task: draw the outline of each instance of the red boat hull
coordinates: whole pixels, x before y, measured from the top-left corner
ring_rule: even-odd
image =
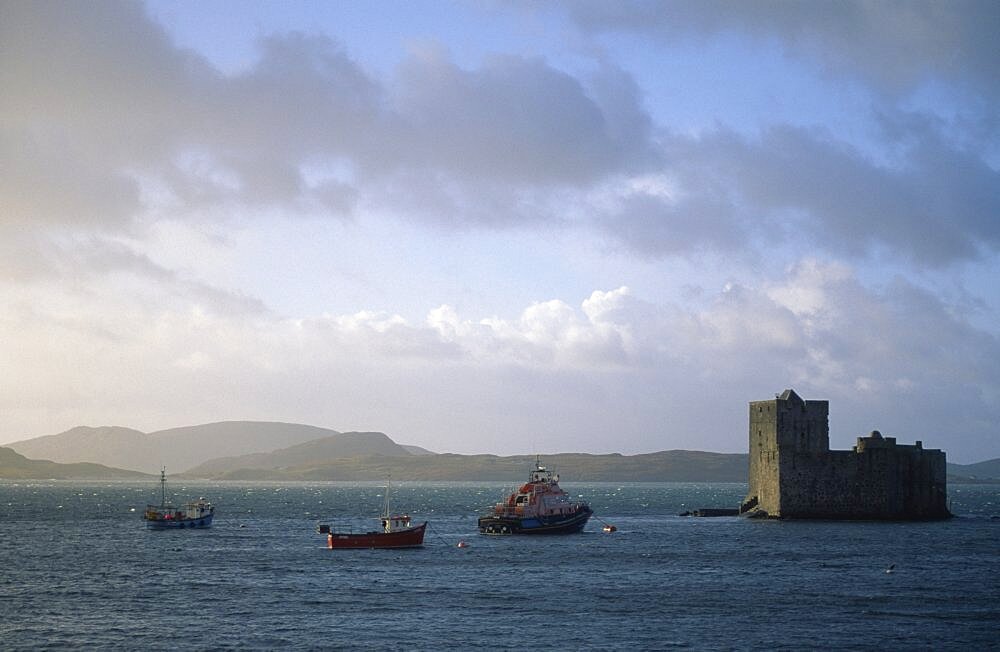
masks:
[[[358,533],[345,533],[329,532],[328,537],[328,549],[356,549],[409,548],[422,546],[427,523],[425,522],[414,527],[389,533],[380,532]]]

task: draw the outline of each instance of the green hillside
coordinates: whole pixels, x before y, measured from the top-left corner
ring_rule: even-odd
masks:
[[[268,469],[294,467],[308,464],[317,460],[327,460],[365,456],[401,457],[408,458],[414,456],[410,451],[394,442],[385,433],[375,432],[349,432],[340,433],[270,452],[212,459],[187,471],[185,475],[197,477],[213,477],[229,472],[244,469]]]
[[[0,447],[0,479],[142,479],[150,477],[146,474],[133,471],[119,469],[93,463],[80,463],[62,464],[46,460],[35,460],[29,459],[6,447]]]
[[[382,455],[370,455],[330,459],[280,468],[241,468],[204,476],[190,476],[222,480],[313,480],[383,480],[390,476],[395,480],[430,481],[475,480],[516,482],[522,480],[534,466],[535,456],[513,456],[437,454],[401,458]],[[541,458],[542,463],[562,476],[564,482],[608,481],[613,482],[746,482],[747,456],[743,454],[729,454],[688,451],[665,451],[656,453],[628,456],[618,454],[598,455],[571,453],[548,455]]]
[[[337,434],[332,430],[312,426],[276,422],[230,421],[175,428],[148,433],[128,428],[110,426],[94,427],[78,426],[62,433],[14,442],[7,446],[30,459],[43,459],[65,464],[87,462],[148,473],[157,473],[164,465],[171,474],[188,469],[210,459],[268,452]]]
[[[949,481],[960,482],[995,482],[1000,481],[1000,458],[970,464],[956,464],[950,463],[947,465]]]

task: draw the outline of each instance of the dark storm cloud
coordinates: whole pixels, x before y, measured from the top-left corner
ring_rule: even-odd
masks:
[[[949,78],[995,97],[1000,89],[1000,51],[996,37],[1000,30],[1000,4],[987,0],[959,0],[945,3],[932,0],[859,0],[840,2],[791,2],[776,0],[708,0],[697,2],[678,0],[639,0],[609,3],[598,0],[564,2],[567,13],[584,30],[595,33],[626,32],[668,41],[679,38],[710,37],[726,31],[759,39],[776,39],[790,55],[812,60],[828,72],[861,77],[887,92],[900,93],[932,78]]]
[[[290,34],[262,39],[259,60],[245,72],[224,76],[196,54],[178,49],[135,3],[31,3],[5,3],[0,32],[0,228],[76,228],[90,232],[129,230],[156,201],[175,207],[175,217],[195,213],[198,208],[274,208],[343,218],[362,206],[439,224],[497,227],[589,218],[627,246],[648,256],[690,255],[693,250],[744,251],[758,233],[856,257],[883,249],[921,265],[942,265],[1000,248],[1000,182],[987,160],[993,140],[971,138],[957,120],[945,125],[891,108],[882,111],[881,162],[822,130],[774,125],[752,138],[721,128],[696,136],[672,134],[670,125],[653,125],[634,79],[610,63],[599,63],[587,78],[558,70],[541,58],[496,55],[469,70],[432,48],[404,59],[392,84],[372,78],[329,37]],[[877,68],[906,83],[958,69],[985,84],[998,73],[985,63],[994,52],[982,37],[997,12],[986,5],[762,3],[634,3],[623,6],[571,4],[569,11],[586,27],[672,34],[734,30],[782,38],[791,50],[835,62],[862,58],[873,79]],[[611,203],[593,197],[645,175],[666,175],[677,187],[673,196],[632,193]],[[882,52],[913,46],[912,57],[878,56]]]
[[[669,46],[680,41],[735,35],[753,43],[779,43],[787,54],[838,78],[860,82],[873,94],[874,118],[880,130],[864,150],[832,132],[774,124],[763,128],[758,138],[737,135],[724,126],[698,136],[667,136],[663,145],[669,160],[663,172],[678,183],[676,197],[629,198],[614,215],[600,215],[606,227],[630,246],[649,255],[667,255],[693,247],[725,251],[748,246],[763,233],[767,241],[800,242],[811,248],[863,258],[879,250],[919,265],[939,266],[996,252],[1000,243],[1000,177],[994,163],[1000,146],[1000,122],[994,107],[1000,92],[1000,4],[993,2],[818,2],[728,1],[684,2],[639,0],[634,2],[569,2],[562,7],[585,33],[642,36]],[[927,87],[943,89],[954,103],[945,116],[902,110],[912,93]]]
[[[142,190],[152,188],[181,202],[182,207],[236,202],[299,209],[317,205],[335,214],[347,213],[358,200],[373,204],[394,196],[418,214],[426,196],[448,200],[429,204],[429,212],[492,205],[478,195],[511,196],[560,185],[583,186],[650,156],[648,116],[639,108],[639,93],[630,78],[607,65],[595,74],[592,87],[531,57],[496,56],[475,70],[462,69],[443,55],[414,55],[400,66],[398,92],[392,93],[368,75],[329,38],[292,33],[261,40],[259,61],[246,72],[225,77],[196,55],[176,48],[136,3],[37,3],[6,4],[0,34],[3,45],[0,158],[15,173],[4,176],[3,220],[23,224],[42,222],[122,228],[146,206]],[[473,221],[502,222],[508,218],[471,211]],[[318,172],[318,181],[305,178],[306,166]]]
[[[677,198],[648,197],[631,200],[604,226],[634,247],[655,255],[697,246],[724,250],[779,241],[859,257],[884,249],[919,266],[938,266],[996,251],[1000,244],[1000,175],[975,153],[956,148],[932,128],[910,132],[892,162],[877,162],[823,130],[775,126],[754,139],[723,130],[696,137],[673,137],[664,144],[671,156],[665,172],[678,184]]]
[[[150,152],[162,151],[163,142],[151,128],[143,128],[143,122],[157,123],[168,117],[163,111],[178,88],[178,72],[185,70],[186,57],[172,48],[162,33],[145,22],[139,5],[84,4],[40,3],[4,3],[0,20],[0,152],[4,172],[0,177],[0,219],[3,223],[76,222],[89,226],[118,225],[129,219],[138,205],[139,187],[124,171]],[[112,22],[129,26],[109,34],[106,12],[114,13]]]
[[[302,198],[304,184],[300,169],[303,163],[347,153],[356,157],[378,114],[379,89],[328,38],[294,35],[262,41],[260,63],[244,76],[223,77],[198,56],[176,49],[136,3],[7,3],[0,32],[3,53],[0,76],[4,92],[0,97],[0,159],[14,174],[4,174],[4,222],[123,226],[145,207],[139,193],[143,183],[151,183],[188,206],[232,200],[253,203],[290,204]],[[338,197],[327,198],[342,207]]]
[[[648,145],[648,117],[637,109],[636,92],[627,79],[604,78],[600,100],[607,100],[607,112],[578,79],[550,67],[543,60],[509,56],[492,58],[476,71],[464,70],[438,55],[410,59],[401,70],[400,110],[420,150],[412,152],[422,164],[431,164],[461,176],[482,177],[519,185],[588,184],[620,169]]]
[[[630,76],[612,65],[602,64],[584,80],[553,68],[541,59],[495,55],[473,71],[464,69],[439,52],[429,52],[411,57],[401,66],[396,99],[399,145],[392,151],[397,163],[386,162],[370,179],[373,183],[370,195],[400,211],[442,223],[483,225],[491,227],[563,220],[567,194],[582,194],[609,177],[640,171],[663,159],[653,141],[653,122],[641,106],[641,93]]]

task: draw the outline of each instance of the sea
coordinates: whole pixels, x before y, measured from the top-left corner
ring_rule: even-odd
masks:
[[[512,487],[490,482],[393,483],[392,506],[430,524],[423,548],[410,550],[328,550],[317,524],[367,531],[376,527],[386,488],[379,483],[195,483],[176,480],[166,485],[175,502],[204,497],[216,505],[215,524],[205,530],[151,531],[141,519],[146,502],[159,502],[159,483],[0,481],[0,649],[227,650],[439,650],[977,650],[1000,649],[1000,485],[951,485],[948,493],[955,519],[923,523],[747,520],[735,517],[695,518],[678,515],[698,507],[736,507],[747,489],[740,484],[610,483],[562,484],[567,491],[590,503],[596,513],[582,534],[545,537],[478,535],[475,518]]]

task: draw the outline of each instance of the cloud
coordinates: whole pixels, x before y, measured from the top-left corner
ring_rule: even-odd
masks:
[[[260,63],[246,74],[224,77],[198,55],[175,48],[161,28],[149,20],[138,3],[69,4],[41,2],[6,6],[0,41],[5,44],[0,76],[5,91],[0,100],[0,160],[14,173],[3,176],[3,222],[22,228],[50,224],[122,231],[156,206],[169,206],[180,216],[200,206],[233,204],[298,207],[311,201],[339,211],[351,203],[351,189],[345,188],[346,199],[335,194],[336,184],[308,185],[301,170],[346,154],[356,158],[375,148],[367,136],[380,113],[380,88],[328,38],[294,34],[262,40]]]
[[[674,136],[665,146],[672,156],[660,175],[672,181],[670,193],[636,187],[629,181],[598,220],[605,229],[629,247],[651,256],[701,249],[720,251],[762,251],[789,243],[861,259],[886,251],[916,267],[936,267],[995,253],[1000,245],[1000,174],[976,154],[947,143],[936,129],[909,130],[893,162],[878,162],[824,130],[782,126],[764,130],[757,138],[745,137],[724,129],[695,136]]]
[[[344,218],[372,213],[460,228],[543,224],[596,225],[625,248],[652,259],[710,251],[751,256],[779,240],[860,259],[885,251],[919,267],[946,265],[996,252],[1000,246],[1000,174],[986,162],[992,141],[956,140],[957,125],[893,109],[881,111],[880,160],[823,129],[775,125],[746,137],[724,127],[690,136],[653,123],[634,78],[607,61],[597,62],[589,76],[574,76],[537,57],[493,55],[474,68],[462,67],[434,46],[412,52],[391,80],[374,79],[331,38],[293,33],[262,38],[257,64],[235,75],[223,75],[196,54],[178,49],[135,3],[63,4],[42,2],[9,5],[2,28],[0,162],[8,173],[0,176],[0,228],[8,232],[56,228],[108,235],[134,232],[166,214],[173,219],[230,219],[272,211]],[[718,30],[728,27],[799,34],[832,49],[847,33],[845,23],[851,16],[865,27],[882,20],[873,4],[837,11],[831,27],[808,21],[814,5],[792,7],[791,17],[738,10],[711,12],[699,5],[639,4],[622,13],[610,6],[572,5],[580,24],[618,29]],[[944,50],[972,21],[955,16],[943,21]],[[917,22],[895,39],[926,37],[925,18],[905,5],[899,10]]]
[[[398,107],[415,140],[419,165],[431,165],[460,176],[487,178],[514,185],[587,184],[617,170],[648,146],[649,118],[638,108],[637,93],[632,82],[618,71],[604,70],[597,88],[588,89],[580,80],[549,66],[542,59],[496,55],[474,70],[461,69],[437,51],[412,56],[401,68]]]
[[[0,221],[22,228],[38,224],[75,224],[91,228],[120,229],[129,223],[139,208],[139,186],[133,174],[170,155],[180,128],[190,116],[185,109],[197,94],[194,87],[212,72],[197,59],[172,47],[164,33],[143,16],[141,5],[133,3],[71,4],[43,2],[27,4],[6,4],[0,30],[3,54],[0,66],[0,84],[5,90],[0,97],[0,156],[5,168],[0,195]]]
[[[364,168],[362,204],[452,227],[502,227],[563,221],[564,199],[613,174],[642,167],[660,158],[652,140],[652,120],[641,107],[641,97],[632,79],[617,68],[602,64],[588,79],[577,78],[553,67],[540,58],[495,54],[473,69],[460,67],[445,53],[432,47],[416,51],[400,65],[391,96],[394,112],[384,131],[393,136],[384,148],[385,159]]]
[[[442,306],[429,313],[427,324],[443,340],[455,345],[465,360],[497,365],[525,365],[530,367],[585,368],[615,368],[628,364],[635,352],[630,350],[632,341],[631,324],[615,319],[619,308],[629,301],[629,290],[623,287],[611,292],[596,291],[582,305],[582,313],[560,299],[533,303],[515,320],[486,318],[476,321],[462,320],[451,306]]]
[[[963,459],[995,454],[993,425],[1000,416],[1000,375],[990,362],[1000,357],[1000,340],[976,328],[928,292],[900,279],[881,289],[866,288],[845,265],[804,259],[778,281],[752,280],[728,285],[693,305],[649,303],[624,288],[596,291],[576,305],[557,299],[534,303],[514,317],[464,317],[450,306],[437,307],[421,323],[378,311],[284,318],[265,311],[234,310],[225,295],[206,293],[177,279],[124,278],[100,293],[44,282],[0,285],[0,295],[10,308],[0,320],[0,338],[19,344],[0,350],[5,370],[0,393],[9,412],[0,428],[11,439],[55,421],[70,426],[90,420],[147,428],[177,425],[177,413],[192,421],[226,418],[288,418],[337,428],[372,427],[444,450],[524,452],[509,433],[533,431],[544,423],[546,446],[634,452],[672,448],[745,449],[745,404],[792,385],[805,396],[831,399],[837,446],[847,446],[853,437],[876,426],[902,438],[950,448]],[[59,374],[40,372],[61,361]]]
[[[199,56],[176,48],[136,4],[65,5],[42,2],[7,7],[2,36],[5,51],[0,77],[5,89],[0,105],[5,127],[0,133],[0,159],[14,174],[3,175],[3,219],[23,227],[41,222],[121,230],[159,202],[181,213],[208,204],[285,207],[344,215],[360,202],[371,205],[396,197],[399,207],[420,208],[425,193],[450,199],[432,207],[452,206],[453,221],[467,207],[483,204],[480,193],[492,194],[496,204],[486,221],[501,222],[510,196],[556,186],[580,186],[649,155],[649,117],[639,108],[637,88],[620,72],[604,65],[590,86],[536,58],[496,55],[476,69],[462,69],[441,52],[417,52],[403,62],[393,88],[371,77],[329,37],[293,33],[262,38],[257,65],[233,76],[222,75]]]
[[[737,2],[722,0],[697,3],[667,0],[636,0],[628,2],[608,3],[599,1],[565,2],[564,9],[576,24],[587,32],[639,34],[668,43],[683,38],[706,38],[729,32],[763,42],[775,38],[789,55],[810,61],[828,73],[862,79],[888,93],[899,94],[934,79],[960,83],[994,98],[1000,85],[1000,73],[996,65],[995,35],[1000,28],[1000,8],[989,0],[968,0],[944,4],[930,0],[923,1],[814,3]]]
[[[974,1],[958,3],[912,2],[785,3],[755,2],[681,2],[640,0],[625,3],[565,2],[561,8],[583,32],[600,37],[647,38],[666,56],[678,45],[694,40],[735,42],[749,57],[777,42],[789,57],[812,67],[812,77],[826,76],[824,92],[841,90],[869,98],[871,113],[843,117],[845,121],[869,121],[865,137],[808,124],[808,115],[799,126],[763,121],[741,133],[723,122],[693,135],[679,126],[659,125],[663,165],[650,165],[640,174],[670,179],[671,194],[636,192],[631,174],[604,180],[596,186],[602,199],[589,214],[627,248],[652,258],[708,251],[754,255],[778,245],[804,247],[861,260],[890,256],[915,268],[941,267],[997,253],[1000,195],[996,156],[1000,133],[994,110],[1000,83],[994,34],[1000,26],[1000,11],[994,3]]]
[[[947,431],[961,451],[989,450],[1000,399],[996,335],[973,326],[965,309],[908,280],[885,280],[883,264],[922,272],[929,288],[968,261],[994,261],[1000,248],[1000,181],[996,165],[996,8],[987,4],[572,3],[565,10],[590,33],[647,34],[669,50],[676,39],[735,35],[747,54],[772,42],[827,76],[825,88],[863,88],[873,107],[865,137],[807,124],[763,123],[741,131],[723,121],[697,132],[657,121],[638,79],[605,52],[567,68],[562,58],[492,53],[471,64],[433,45],[410,51],[393,74],[378,78],[328,35],[295,33],[264,35],[254,64],[224,75],[197,53],[178,48],[137,2],[61,3],[5,3],[0,36],[0,337],[0,412],[20,415],[0,425],[15,438],[44,424],[110,420],[139,427],[177,425],[177,419],[274,418],[420,434],[431,448],[511,447],[509,434],[551,425],[536,441],[569,449],[621,443],[635,451],[673,447],[743,449],[745,403],[793,384],[806,396],[831,399],[840,432],[863,432],[882,414],[888,432],[931,442]],[[569,230],[615,265],[639,255],[641,262],[591,274],[592,295],[566,298],[559,290],[508,315],[464,314],[446,303],[418,321],[359,303],[336,315],[288,303],[282,316],[264,302],[268,243],[236,252],[238,238],[208,243],[202,233],[229,234],[257,220],[268,235],[294,228],[296,217],[361,224],[353,237],[388,236],[401,221],[447,255],[443,231],[511,228],[527,239]],[[620,285],[667,256],[701,262],[706,252],[726,261],[730,284],[681,300],[649,300]],[[563,240],[562,274],[580,269]],[[942,107],[919,96],[935,90],[948,99]],[[466,261],[486,251],[477,241],[465,253]],[[382,245],[367,241],[353,262]],[[391,244],[404,254],[412,240]]]

